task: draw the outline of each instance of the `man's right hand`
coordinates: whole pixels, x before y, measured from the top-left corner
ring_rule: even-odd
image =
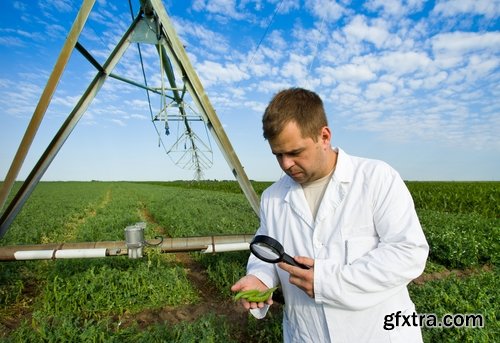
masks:
[[[249,290],[254,290],[264,291],[268,289],[268,287],[254,275],[246,275],[238,281],[231,287],[231,291],[236,292],[244,291]],[[258,308],[263,308],[265,304],[272,305],[273,301],[272,300],[272,295],[264,302],[250,302],[244,298],[239,300],[243,307],[248,310]]]

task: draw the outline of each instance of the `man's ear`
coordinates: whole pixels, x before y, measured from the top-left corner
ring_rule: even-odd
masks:
[[[330,128],[326,126],[324,126],[321,130],[320,138],[322,143],[330,145],[332,134]]]

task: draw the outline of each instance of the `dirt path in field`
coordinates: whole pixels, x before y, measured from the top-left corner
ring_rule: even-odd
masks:
[[[494,268],[490,265],[484,265],[480,267],[469,268],[461,270],[459,269],[448,270],[448,269],[441,271],[432,273],[424,274],[413,280],[412,282],[418,285],[421,285],[427,282],[436,280],[440,280],[448,277],[454,275],[460,278],[463,278],[471,276],[480,272],[491,272]]]

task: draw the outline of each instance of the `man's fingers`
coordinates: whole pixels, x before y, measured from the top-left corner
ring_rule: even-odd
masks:
[[[294,256],[294,259],[295,261],[310,267],[313,267],[314,265],[314,259],[310,258],[311,257],[299,256]]]
[[[243,287],[243,284],[239,282],[238,282],[233,285],[232,284],[231,291],[236,292],[240,291]]]

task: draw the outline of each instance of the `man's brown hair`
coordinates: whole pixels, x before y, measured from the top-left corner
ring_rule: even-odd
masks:
[[[263,127],[263,135],[265,139],[271,140],[278,136],[287,123],[294,121],[300,129],[303,137],[310,137],[316,141],[320,132],[323,127],[328,125],[323,103],[320,97],[314,92],[301,88],[289,88],[279,92],[272,98],[265,111],[262,119]]]

